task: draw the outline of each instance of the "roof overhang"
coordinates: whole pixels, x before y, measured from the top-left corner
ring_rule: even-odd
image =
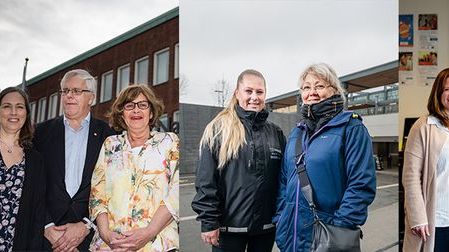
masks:
[[[344,87],[348,93],[352,93],[376,87],[381,86],[397,83],[398,81],[398,71],[399,69],[398,64],[398,60],[390,62],[381,65],[357,72],[343,76],[339,78]]]
[[[350,74],[340,77],[339,79],[348,93],[352,93],[357,92],[376,87],[381,86],[397,83],[398,81],[398,76],[399,64],[397,60],[370,68]],[[270,104],[269,105],[271,109],[276,109],[296,105],[299,93],[299,91],[295,90],[278,96],[267,99],[266,104]],[[371,105],[363,105],[367,107],[371,107]]]

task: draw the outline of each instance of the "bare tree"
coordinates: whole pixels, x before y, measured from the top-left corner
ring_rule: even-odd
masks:
[[[214,87],[212,90],[212,91],[217,97],[217,105],[221,107],[225,107],[227,99],[230,97],[231,91],[228,81],[223,78],[216,82]]]
[[[181,97],[186,96],[188,92],[187,92],[189,85],[189,81],[185,74],[180,74],[179,87],[179,96]]]

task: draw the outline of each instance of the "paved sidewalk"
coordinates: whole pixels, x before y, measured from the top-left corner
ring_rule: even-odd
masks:
[[[362,251],[398,251],[399,246],[398,245],[399,236],[398,235],[398,202],[390,205],[370,211],[369,213],[368,220],[362,228],[364,233],[364,237],[362,241]]]

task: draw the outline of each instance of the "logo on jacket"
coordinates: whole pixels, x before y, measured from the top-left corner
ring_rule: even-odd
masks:
[[[276,148],[271,147],[269,148],[270,150],[270,159],[282,159],[282,154],[281,150]]]

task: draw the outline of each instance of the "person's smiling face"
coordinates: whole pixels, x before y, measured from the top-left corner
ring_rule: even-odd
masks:
[[[7,131],[14,132],[14,133],[20,131],[24,124],[26,119],[27,113],[26,109],[25,100],[20,93],[16,92],[12,92],[7,94],[2,98],[0,108],[0,127]]]
[[[126,125],[129,132],[135,132],[151,128],[150,127],[150,121],[153,115],[148,101],[146,97],[141,93],[132,101],[124,105],[123,115],[123,119]]]
[[[248,74],[243,77],[242,81],[238,84],[238,88],[235,91],[235,95],[238,101],[238,103],[244,110],[251,111],[259,112],[265,107],[265,103],[266,91],[265,84],[263,79],[254,75]]]
[[[305,78],[301,87],[301,97],[304,104],[309,105],[313,104],[318,103],[330,97],[335,94],[335,88],[332,86],[326,83],[313,74],[308,74]]]

